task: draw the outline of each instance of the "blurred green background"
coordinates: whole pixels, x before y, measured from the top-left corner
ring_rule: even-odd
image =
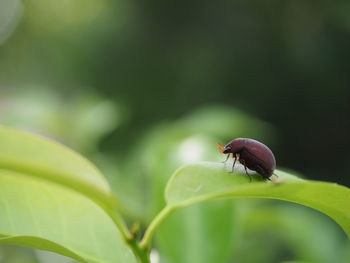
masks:
[[[123,212],[129,222],[140,221],[143,228],[163,205],[162,195],[165,183],[173,171],[182,164],[201,160],[221,161],[225,158],[216,150],[216,142],[226,143],[236,137],[248,137],[258,139],[269,145],[275,154],[278,167],[295,171],[310,179],[333,181],[350,187],[349,167],[350,101],[350,22],[348,1],[215,1],[53,0],[0,0],[0,123],[48,136],[71,147],[93,161],[104,172],[120,200]],[[197,257],[201,248],[195,247],[203,233],[199,227],[190,239],[187,248],[175,247],[180,245],[170,229],[180,229],[193,221],[208,220],[201,225],[204,230],[220,228],[215,218],[228,218],[235,222],[227,229],[227,222],[221,226],[222,234],[213,238],[218,245],[226,244],[222,251],[213,249],[212,255],[222,255],[221,262],[276,262],[291,261],[326,262],[347,262],[350,258],[344,233],[330,220],[319,213],[294,205],[268,201],[231,202],[221,201],[219,212],[216,204],[199,206],[174,215],[164,227],[157,238],[157,244],[162,262],[206,262]],[[44,252],[4,246],[0,252],[2,262],[71,262],[67,259]],[[188,258],[178,258],[177,248],[187,252]],[[213,209],[216,215],[208,214]]]

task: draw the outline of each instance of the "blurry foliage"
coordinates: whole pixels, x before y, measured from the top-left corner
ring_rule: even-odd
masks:
[[[89,94],[85,93],[84,96],[72,93],[67,96],[42,88],[28,87],[22,91],[12,92],[4,92],[0,98],[0,123],[19,128],[50,137],[63,142],[76,150],[89,154],[96,153],[98,144],[102,137],[113,130],[120,125],[123,120],[120,109],[110,100],[101,98],[96,94]]]
[[[92,25],[96,19],[105,14],[109,6],[108,0],[102,0],[98,1],[94,0],[81,0],[75,1],[63,0],[59,1],[49,0],[38,0],[34,1],[27,1],[26,7],[29,9],[27,22],[29,27],[34,31],[40,33],[58,35],[70,35],[73,33],[77,33],[83,27]]]
[[[23,8],[22,2],[19,0],[2,0],[0,4],[0,44],[1,44],[12,34],[19,22],[22,14]]]
[[[244,110],[278,127],[280,138],[276,145],[279,163],[287,167],[293,167],[310,176],[349,185],[348,179],[343,177],[350,157],[346,149],[350,147],[348,140],[344,140],[350,132],[349,76],[348,71],[350,58],[349,47],[350,21],[346,15],[350,7],[346,1],[325,2],[305,1],[220,1],[215,4],[209,1],[143,2],[119,0],[57,1],[27,0],[21,5],[16,1],[2,0],[0,11],[10,16],[16,4],[24,7],[22,19],[15,33],[0,47],[0,88],[14,89],[24,84],[51,88],[67,94],[92,90],[117,102],[123,102],[131,112],[132,120],[103,141],[103,149],[110,151],[118,147],[128,148],[129,142],[138,139],[144,130],[159,122],[179,117],[197,107],[210,103],[220,103]],[[331,149],[338,155],[314,154]],[[319,165],[328,162],[336,165]],[[13,29],[18,19],[11,24]]]
[[[158,231],[156,238],[158,248],[161,254],[162,262],[186,263],[195,262],[207,263],[216,262],[236,262],[240,257],[232,258],[233,251],[240,241],[238,238],[239,228],[239,220],[235,202],[230,200],[213,201],[185,208],[177,211],[164,221]]]
[[[241,219],[239,244],[235,247],[234,258],[240,258],[239,262],[282,262],[291,260],[305,262],[346,262],[350,259],[346,254],[350,247],[350,242],[342,234],[340,229],[333,224],[332,220],[316,211],[298,205],[275,201],[244,201],[240,202],[240,215]]]

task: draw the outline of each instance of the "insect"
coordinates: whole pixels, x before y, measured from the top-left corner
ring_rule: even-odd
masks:
[[[244,138],[237,138],[230,142],[224,147],[220,144],[216,144],[221,152],[228,155],[225,161],[226,162],[232,153],[234,160],[232,171],[233,171],[237,158],[244,167],[246,172],[251,182],[251,177],[247,171],[247,167],[251,170],[255,171],[264,178],[271,181],[270,177],[274,174],[274,171],[276,167],[276,163],[275,158],[271,150],[267,146],[260,142],[252,139]]]

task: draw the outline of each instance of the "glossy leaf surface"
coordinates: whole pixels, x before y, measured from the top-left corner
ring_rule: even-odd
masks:
[[[90,198],[102,203],[111,203],[112,201],[110,189],[105,179],[94,165],[87,160],[68,148],[58,143],[52,141],[43,137],[37,136],[6,127],[0,126],[0,168],[3,169],[20,172],[29,176],[33,176],[57,183],[73,189],[86,195]]]
[[[204,201],[222,198],[266,198],[283,200],[293,202],[313,208],[326,214],[332,218],[341,226],[348,236],[350,236],[350,212],[349,208],[350,198],[350,190],[343,186],[332,183],[304,180],[298,178],[282,171],[275,171],[280,176],[274,183],[262,180],[260,176],[254,175],[253,182],[249,183],[248,175],[231,173],[223,164],[213,163],[200,163],[183,167],[174,173],[167,186],[166,193],[166,197],[167,205],[174,208],[183,207]]]

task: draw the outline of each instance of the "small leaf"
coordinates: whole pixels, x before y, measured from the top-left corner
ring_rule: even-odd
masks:
[[[165,194],[166,198],[167,206],[174,208],[184,207],[208,200],[223,198],[266,198],[284,200],[304,205],[320,211],[326,214],[335,220],[350,237],[350,212],[349,208],[350,200],[350,189],[343,186],[332,183],[304,180],[298,178],[282,171],[276,171],[279,177],[278,183],[269,182],[262,180],[260,176],[254,176],[253,182],[249,183],[248,177],[244,174],[233,174],[226,169],[223,164],[215,163],[201,163],[186,166],[175,172],[168,183]]]
[[[74,258],[82,262],[101,263],[132,263],[136,261],[131,251],[125,243],[123,238],[110,217],[96,204],[85,196],[64,186],[16,172],[0,170],[0,243],[4,243],[27,246],[51,251]]]

